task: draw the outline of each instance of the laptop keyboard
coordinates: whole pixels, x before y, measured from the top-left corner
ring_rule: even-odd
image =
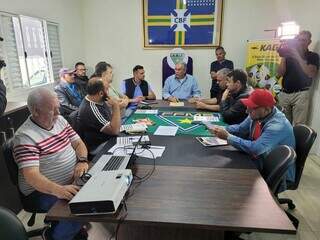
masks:
[[[103,171],[118,170],[120,166],[125,158],[125,156],[112,156],[106,165],[104,166]]]

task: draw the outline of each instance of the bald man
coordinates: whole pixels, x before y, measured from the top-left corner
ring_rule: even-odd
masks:
[[[179,63],[175,65],[175,74],[167,78],[163,89],[163,97],[164,99],[172,102],[176,102],[180,100],[189,100],[190,102],[194,102],[194,99],[198,99],[201,95],[201,92],[198,86],[198,84],[196,80],[192,75],[186,74],[187,69],[187,65],[184,63]]]
[[[14,157],[19,169],[19,187],[25,204],[39,211],[48,211],[58,199],[62,199],[71,200],[78,191],[80,187],[73,185],[74,179],[80,176],[88,170],[87,155],[87,149],[83,142],[63,117],[59,115],[59,102],[56,94],[52,91],[45,88],[39,88],[34,90],[29,94],[27,102],[31,115],[17,131],[14,138],[14,147],[13,149]],[[44,233],[44,239],[74,239],[77,235],[86,233],[80,231],[83,224],[72,222],[63,221],[52,223],[50,228]]]

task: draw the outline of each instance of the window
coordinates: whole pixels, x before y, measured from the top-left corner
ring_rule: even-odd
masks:
[[[9,92],[23,88],[28,88],[38,86],[45,84],[51,83],[58,79],[58,72],[62,65],[59,32],[58,25],[41,19],[25,16],[19,16],[0,12],[0,33],[4,40],[0,47],[0,53],[6,62],[7,66],[3,71],[3,78]]]

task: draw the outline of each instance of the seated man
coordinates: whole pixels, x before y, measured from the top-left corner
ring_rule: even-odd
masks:
[[[220,104],[223,93],[226,89],[228,80],[227,79],[227,75],[232,71],[226,68],[224,68],[218,71],[216,76],[217,82],[219,86],[220,91],[215,95],[218,95],[214,98],[208,99],[204,99],[196,101],[196,108],[199,109],[203,109],[207,110],[214,111],[218,112],[220,109]]]
[[[259,170],[263,168],[263,163],[262,159],[272,150],[277,146],[282,145],[286,145],[295,148],[295,139],[292,126],[283,113],[278,110],[275,106],[275,101],[272,95],[268,90],[260,89],[255,89],[248,98],[239,100],[247,107],[247,111],[249,115],[242,123],[229,126],[225,129],[219,127],[215,127],[209,130],[219,138],[227,140],[229,144],[251,155]],[[292,165],[288,171],[286,180],[294,182],[295,178],[295,165]]]
[[[247,98],[250,94],[251,88],[247,87],[247,74],[242,70],[238,69],[231,72],[227,75],[227,88],[224,92],[221,99],[220,106],[220,112],[223,118],[223,121],[228,124],[234,124],[242,122],[247,116],[246,110],[246,106],[240,101],[243,98]]]
[[[17,131],[14,138],[14,143],[13,154],[19,169],[19,188],[26,204],[39,211],[48,211],[58,199],[62,199],[71,200],[78,191],[79,187],[72,184],[75,178],[79,177],[88,170],[87,157],[87,150],[84,143],[74,131],[63,117],[59,115],[59,102],[55,93],[45,88],[39,88],[34,90],[29,94],[27,102],[31,115]],[[57,222],[52,222],[51,227],[44,234],[45,239],[74,239],[81,229],[82,225],[81,223],[66,221],[61,221]]]
[[[124,95],[119,92],[111,85],[113,78],[113,70],[111,65],[103,61],[98,63],[97,63],[95,67],[95,71],[92,77],[97,77],[102,79],[102,81],[106,81],[107,82],[109,87],[108,90],[108,96],[118,101],[121,111],[121,116],[124,116],[126,107],[128,106],[129,102],[129,101],[128,97]]]
[[[68,117],[70,113],[78,109],[84,97],[81,93],[80,89],[79,88],[75,83],[74,76],[74,70],[70,70],[67,68],[62,68],[59,72],[60,80],[59,84],[55,86],[54,90],[57,94],[60,104],[60,109],[61,115],[65,116],[63,117]]]
[[[100,78],[94,77],[89,80],[87,88],[88,94],[83,101],[80,106],[79,111],[79,130],[81,131],[83,139],[89,149],[90,153],[95,154],[95,150],[97,150],[97,147],[108,140],[112,136],[119,134],[121,124],[120,109],[118,101],[108,98],[108,89],[109,83],[105,81],[104,83]],[[112,109],[106,104],[106,100]]]
[[[137,108],[138,103],[139,103],[144,100],[155,100],[156,96],[150,86],[146,80],[144,80],[145,76],[145,72],[143,66],[138,65],[133,68],[133,78],[130,78],[122,81],[121,86],[121,90],[122,94],[128,97],[129,101],[128,109],[133,109],[133,110]]]
[[[179,63],[175,65],[175,74],[167,78],[163,89],[163,98],[166,100],[173,102],[177,102],[180,100],[190,100],[191,102],[200,97],[201,93],[200,88],[199,90],[198,84],[194,77],[188,74],[186,74],[187,66],[185,63]]]
[[[86,74],[86,67],[84,63],[82,62],[77,62],[75,65],[75,72],[74,77],[76,85],[78,86],[82,96],[85,96],[87,93],[86,89],[88,81],[89,80],[87,75]]]

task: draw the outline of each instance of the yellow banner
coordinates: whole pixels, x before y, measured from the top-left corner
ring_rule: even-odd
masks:
[[[254,87],[270,89],[275,93],[279,92],[281,88],[281,82],[279,78],[277,78],[277,69],[280,62],[280,58],[278,54],[277,50],[280,45],[280,41],[277,39],[273,39],[269,40],[264,40],[248,41],[247,54],[246,70],[248,74],[249,78],[249,84]]]

